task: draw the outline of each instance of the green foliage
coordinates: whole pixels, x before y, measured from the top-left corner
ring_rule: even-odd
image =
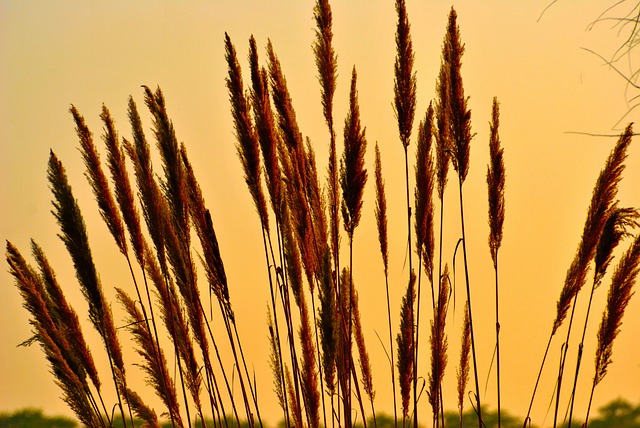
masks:
[[[635,405],[622,398],[618,398],[599,408],[598,416],[590,421],[589,428],[640,428],[640,403]],[[79,426],[77,422],[70,418],[59,416],[45,416],[41,409],[28,408],[9,413],[0,413],[0,428],[75,428]],[[501,422],[502,428],[522,428],[522,418],[510,414],[502,408],[501,415]],[[483,420],[487,428],[497,427],[497,412],[484,407],[482,408]],[[395,426],[393,417],[385,414],[378,414],[376,418],[377,428],[391,428]],[[450,411],[445,413],[445,427],[459,428],[459,416],[457,412]],[[477,426],[477,417],[472,408],[463,414],[463,427],[472,427]],[[246,428],[250,425],[245,421],[241,421],[239,427],[231,416],[228,424],[232,428]],[[113,428],[118,428],[122,426],[121,418],[115,418]],[[166,421],[160,424],[162,428],[171,428],[171,423]],[[573,426],[578,427],[582,426],[582,421],[574,421]],[[215,426],[212,420],[206,419],[207,426]],[[373,419],[368,419],[368,426],[374,427]],[[362,423],[356,423],[353,428],[362,428]],[[285,422],[281,422],[277,426],[283,428]],[[196,422],[195,427],[201,427],[202,423]],[[139,421],[135,426],[142,426]],[[537,428],[533,424],[531,428]]]
[[[74,428],[78,426],[74,420],[64,417],[50,417],[43,415],[42,409],[26,408],[10,413],[0,413],[0,428]]]
[[[623,428],[635,428],[640,427],[640,404],[634,406],[627,401],[621,398],[617,398],[599,409],[599,415],[588,424],[590,428],[606,428],[610,427]]]

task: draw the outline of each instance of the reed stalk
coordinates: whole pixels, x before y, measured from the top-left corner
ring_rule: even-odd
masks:
[[[405,0],[396,0],[395,6],[398,17],[396,35],[396,57],[394,69],[394,112],[397,120],[400,140],[404,148],[405,160],[405,172],[407,215],[407,247],[409,262],[409,271],[413,272],[412,255],[411,216],[408,151],[415,113],[417,84],[416,74],[413,70],[414,56],[413,47],[410,32],[410,25],[407,14]],[[414,428],[418,428],[417,395],[417,363],[413,368],[413,389],[414,401],[413,405],[414,421]],[[409,310],[414,311],[413,304]]]
[[[377,226],[380,250],[382,258],[384,271],[387,308],[388,327],[389,337],[389,353],[393,399],[394,419],[394,426],[397,428],[397,408],[396,395],[395,370],[393,340],[393,331],[391,317],[391,307],[389,293],[388,254],[387,219],[387,208],[384,183],[382,175],[382,165],[379,147],[376,141],[375,152],[375,169],[376,191],[375,216]]]
[[[495,306],[496,328],[496,371],[497,393],[498,428],[501,428],[501,416],[500,341],[498,260],[498,252],[502,242],[505,211],[505,200],[504,196],[505,186],[505,170],[503,158],[503,150],[498,132],[499,124],[499,107],[498,100],[494,96],[492,107],[492,119],[490,125],[490,163],[487,169],[487,177],[490,233],[488,241],[494,269],[495,279]]]
[[[458,175],[460,212],[462,239],[463,255],[465,271],[465,281],[467,296],[467,309],[469,313],[469,325],[476,394],[476,406],[478,417],[478,426],[482,426],[482,413],[476,355],[472,305],[469,276],[463,197],[463,184],[468,173],[469,166],[471,134],[471,126],[470,122],[471,112],[467,108],[468,97],[465,97],[460,69],[462,64],[461,59],[464,52],[464,46],[461,41],[457,19],[457,12],[452,7],[449,17],[445,42],[445,56],[449,69],[450,132],[451,138],[451,161]]]

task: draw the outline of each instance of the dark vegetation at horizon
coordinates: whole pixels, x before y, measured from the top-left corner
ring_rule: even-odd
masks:
[[[618,398],[600,407],[596,415],[590,422],[591,428],[640,428],[640,404],[635,405],[624,399]],[[0,428],[78,428],[77,422],[70,418],[62,416],[47,416],[40,409],[27,408],[10,412],[0,413]],[[502,415],[502,423],[505,428],[515,428],[521,426],[521,417],[515,416],[503,410]],[[376,418],[379,428],[390,428],[394,426],[393,415],[377,414]],[[497,412],[486,409],[483,413],[487,426],[497,426]],[[475,412],[468,410],[463,414],[463,427],[473,426],[477,421]],[[445,420],[450,427],[453,423],[456,427],[459,417],[458,412],[447,411],[445,415]],[[172,426],[169,422],[163,422],[160,427],[167,428]],[[240,427],[244,428],[248,426],[247,421],[241,421]],[[276,427],[280,428],[284,427],[284,421],[280,421]],[[364,426],[358,421],[354,426],[360,428]],[[372,424],[372,417],[368,423]],[[122,425],[114,425],[118,427]]]
[[[184,144],[179,144],[162,92],[144,87],[144,100],[152,119],[152,135],[161,160],[160,172],[153,169],[151,150],[134,98],[129,99],[128,112],[132,140],[120,137],[107,106],[100,113],[107,156],[104,164],[83,116],[71,106],[88,179],[102,217],[131,273],[132,287],[115,290],[127,318],[116,322],[94,261],[84,220],[61,160],[51,150],[47,174],[53,197],[53,212],[88,307],[89,321],[102,340],[103,349],[88,349],[75,308],[70,307],[44,251],[32,240],[33,266],[11,242],[6,243],[6,258],[31,319],[34,338],[44,352],[63,398],[84,426],[160,427],[160,416],[172,426],[231,427],[243,421],[250,427],[263,426],[255,379],[248,366],[234,312],[233,285],[228,283],[214,224]],[[299,129],[293,102],[275,47],[268,40],[266,63],[261,63],[255,38],[250,39],[248,84],[246,88],[234,43],[227,34],[224,41],[228,69],[227,86],[238,151],[248,189],[260,221],[270,299],[265,330],[269,334],[274,388],[285,425],[299,428],[381,426],[390,421],[376,417],[374,382],[361,322],[353,250],[361,218],[365,186],[369,176],[364,159],[368,143],[359,105],[356,66],[352,67],[348,114],[344,121],[342,154],[339,158],[332,106],[337,76],[337,56],[333,49],[332,16],[328,1],[318,0],[315,6],[316,38],[313,49],[318,69],[324,120],[328,130],[329,160],[325,183],[317,170],[314,147]],[[376,220],[387,294],[389,367],[394,399],[393,427],[465,425],[464,396],[469,395],[476,426],[513,426],[514,420],[500,409],[499,257],[506,211],[504,150],[499,135],[499,101],[492,99],[487,182],[489,235],[488,244],[495,274],[495,296],[497,413],[487,414],[479,384],[465,221],[464,186],[471,160],[471,115],[461,73],[464,50],[455,9],[451,9],[444,38],[435,97],[417,128],[414,189],[410,185],[409,147],[414,126],[417,85],[410,25],[404,0],[397,0],[396,55],[393,104],[399,143],[405,155],[408,275],[400,309],[389,303],[387,202],[380,148],[375,144]],[[540,368],[542,374],[553,339],[566,332],[555,394],[554,426],[574,425],[573,408],[589,312],[583,322],[574,317],[575,302],[586,282],[592,283],[590,300],[613,264],[607,303],[597,335],[595,376],[591,384],[591,398],[611,363],[613,346],[640,267],[640,236],[631,231],[638,226],[638,210],[621,206],[616,198],[633,132],[629,124],[611,151],[596,182],[578,248],[566,276]],[[457,416],[445,412],[442,381],[450,359],[446,330],[455,272],[442,259],[444,221],[461,222],[456,252],[464,266],[465,306],[457,378]],[[130,385],[121,347],[132,341],[149,388],[164,405],[158,412],[147,405],[143,393]],[[572,328],[583,328],[574,376],[564,372]],[[452,220],[444,218],[444,196],[450,192],[459,200],[460,216]],[[105,352],[109,368],[97,370],[91,353]],[[431,407],[431,421],[417,409],[423,391]],[[222,334],[215,334],[208,320],[215,304]],[[426,376],[416,371],[419,358],[430,358],[430,371]],[[528,412],[521,424],[531,427],[530,413],[539,388],[536,380]],[[420,335],[420,316],[430,319],[429,333]],[[626,239],[626,249],[614,264],[614,249]],[[103,393],[105,372],[114,391],[113,396]],[[568,421],[559,421],[561,403],[569,409]],[[220,347],[230,352],[232,363],[221,358]],[[438,246],[436,242],[437,205],[440,209]]]

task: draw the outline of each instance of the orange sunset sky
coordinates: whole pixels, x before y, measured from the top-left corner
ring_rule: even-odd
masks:
[[[113,287],[132,287],[127,267],[102,222],[86,180],[69,106],[73,103],[85,117],[101,150],[99,111],[103,103],[110,108],[121,136],[130,137],[126,111],[129,94],[144,111],[142,84],[162,88],[179,140],[185,143],[212,214],[230,284],[230,293],[248,361],[256,373],[262,413],[271,425],[281,417],[271,387],[266,321],[269,293],[259,225],[237,156],[225,80],[224,33],[228,32],[238,51],[246,82],[248,78],[248,39],[255,35],[263,62],[269,37],[284,69],[302,134],[311,138],[322,174],[326,169],[329,137],[323,120],[312,45],[314,38],[313,2],[284,0],[87,2],[73,1],[0,2],[0,236],[28,255],[31,237],[45,249],[66,293],[86,322],[86,307],[52,214],[46,170],[50,148],[62,159],[83,212],[106,296],[114,298]],[[589,49],[609,57],[629,34],[607,20],[589,30],[587,26],[614,2],[559,0],[536,22],[549,1],[408,1],[418,85],[415,130],[433,97],[448,13],[453,4],[466,50],[461,71],[472,114],[471,166],[465,185],[465,212],[482,401],[494,410],[496,403],[494,371],[487,380],[494,343],[493,271],[488,246],[486,173],[491,103],[495,95],[501,103],[500,133],[506,164],[506,216],[501,258],[502,407],[524,417],[551,327],[564,278],[580,239],[593,185],[616,138],[579,135],[574,132],[616,134],[639,116],[635,109],[623,119],[638,93]],[[354,237],[354,280],[361,297],[363,323],[374,370],[377,411],[392,413],[390,377],[384,350],[376,335],[387,338],[384,278],[374,219],[374,144],[380,144],[389,207],[391,304],[394,328],[398,325],[401,299],[408,278],[404,158],[392,107],[396,14],[392,0],[333,1],[334,37],[339,77],[333,108],[340,153],[352,66],[357,67],[361,117],[369,143],[366,156],[369,179],[365,190],[362,223]],[[0,412],[28,406],[69,415],[40,349],[16,346],[31,336],[27,315],[6,264],[0,271]],[[620,396],[636,403],[640,401],[640,297],[631,300],[613,351],[613,365],[595,393],[594,408]],[[583,419],[593,372],[595,334],[605,303],[609,274],[595,296],[576,407],[578,416]],[[455,411],[455,381],[465,281],[458,279],[456,312],[448,321],[450,356],[444,383],[445,407]],[[632,142],[618,197],[622,206],[640,206],[640,140]],[[455,175],[451,168],[445,201],[444,260],[451,265],[454,246],[460,234]],[[561,343],[565,329],[554,342],[533,411],[534,423],[542,425],[552,392]],[[421,317],[422,354],[418,375],[428,377],[428,315]],[[430,424],[430,409],[425,395],[420,404],[422,423]],[[87,323],[84,328],[98,356],[103,349]],[[153,395],[133,366],[131,372],[147,398]],[[607,16],[623,16],[634,6],[626,1]],[[577,310],[578,321],[584,318],[587,297],[581,294]],[[577,340],[574,332],[569,359],[572,374]],[[143,114],[148,138],[152,138],[150,116]],[[633,57],[620,63],[625,70],[636,65]],[[348,240],[342,235],[343,257],[348,257]],[[116,324],[124,322],[115,304]],[[428,294],[423,287],[423,304],[429,306]],[[409,149],[413,160],[416,131]]]

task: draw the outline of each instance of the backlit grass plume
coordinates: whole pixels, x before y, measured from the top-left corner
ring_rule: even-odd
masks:
[[[256,42],[252,35],[250,39],[250,52],[249,56],[252,82],[251,97],[254,121],[259,143],[261,148],[266,182],[271,201],[272,208],[277,218],[280,217],[280,207],[282,187],[280,178],[281,174],[278,158],[278,138],[276,132],[273,112],[271,107],[268,76],[267,69],[260,68]]]
[[[471,133],[471,112],[467,106],[468,99],[465,95],[461,74],[462,58],[464,51],[464,45],[461,41],[456,12],[452,7],[450,12],[445,43],[445,61],[449,68],[448,76],[450,120],[451,158],[454,168],[459,175],[460,183],[465,181],[469,168]]]
[[[46,299],[48,310],[58,329],[62,330],[64,336],[69,343],[72,350],[76,353],[81,364],[98,392],[100,391],[101,383],[92,354],[85,341],[77,314],[68,302],[52,268],[42,248],[32,240],[31,244],[33,255],[39,267],[40,273],[48,299]]]
[[[424,120],[420,124],[418,137],[416,157],[415,222],[417,252],[429,280],[433,284],[434,253],[435,249],[434,238],[434,216],[433,193],[435,185],[436,172],[431,152],[433,131],[433,118],[434,110],[430,103]],[[435,302],[434,295],[432,286],[432,301]]]
[[[399,332],[396,339],[397,345],[397,365],[401,399],[402,401],[403,427],[406,423],[406,420],[410,412],[410,401],[414,371],[413,367],[415,354],[414,349],[414,325],[413,312],[412,308],[415,300],[415,286],[416,278],[415,274],[411,272],[410,280],[405,294],[402,301]]]
[[[388,243],[387,220],[387,207],[384,182],[382,174],[382,165],[379,147],[376,141],[375,152],[375,163],[376,197],[375,213],[380,249],[382,257],[385,274],[386,277],[388,270]]]
[[[70,110],[76,124],[76,130],[80,143],[80,150],[82,154],[86,169],[85,174],[90,184],[99,207],[100,213],[116,243],[119,249],[123,254],[127,255],[127,248],[122,219],[118,210],[106,177],[103,171],[100,159],[94,143],[92,135],[85,121],[73,104],[70,108]]]
[[[466,390],[469,374],[469,356],[471,348],[471,340],[469,316],[469,311],[465,306],[464,314],[463,329],[461,339],[461,347],[459,365],[457,372],[457,398],[460,422],[460,428],[463,428],[463,419],[464,399],[467,391]]]
[[[547,346],[544,354],[527,415],[527,421],[535,398],[537,388],[551,342],[554,336],[566,317],[571,306],[575,307],[575,300],[585,282],[589,266],[594,259],[599,242],[611,210],[615,208],[615,200],[618,188],[625,166],[624,162],[627,156],[627,150],[633,134],[631,123],[621,135],[608,157],[599,175],[594,188],[581,239],[575,256],[567,272],[564,284],[557,305],[557,311]],[[567,333],[567,342],[569,341],[570,327]]]
[[[345,230],[352,240],[354,232],[360,221],[361,215],[363,194],[367,178],[367,171],[364,165],[364,158],[367,144],[365,132],[361,125],[357,91],[356,87],[357,77],[355,66],[352,72],[349,112],[345,120],[344,139],[344,153],[341,161],[340,178],[343,199],[342,204],[342,212]]]
[[[61,232],[59,236],[64,243],[73,261],[76,275],[81,287],[82,292],[89,306],[89,318],[101,337],[105,346],[111,366],[114,382],[118,396],[124,394],[126,399],[125,368],[121,349],[112,315],[111,309],[105,300],[102,288],[93,259],[84,220],[67,178],[66,172],[61,162],[52,151],[49,159],[48,178],[54,198],[52,212],[60,227]],[[120,404],[124,424],[127,426],[124,415],[124,410]]]
[[[77,332],[65,334],[54,321],[55,314],[50,311],[47,302],[51,302],[51,297],[47,295],[42,279],[26,262],[15,246],[7,241],[6,248],[6,259],[10,267],[10,271],[23,298],[23,306],[28,310],[32,317],[30,322],[33,327],[35,338],[39,343],[49,362],[51,371],[63,392],[63,399],[80,420],[89,427],[96,427],[105,426],[98,411],[96,409],[86,379],[86,372],[84,361],[66,339]]]
[[[335,278],[338,279],[339,265],[339,216],[340,206],[339,177],[336,142],[336,134],[334,129],[333,110],[333,100],[336,88],[337,72],[337,56],[333,47],[332,11],[328,0],[318,0],[314,8],[314,16],[316,24],[316,36],[313,47],[321,90],[321,101],[323,109],[323,113],[330,135],[329,158],[327,172],[329,213],[331,236],[331,248],[334,258]]]
[[[597,335],[597,347],[595,361],[595,372],[587,414],[585,421],[585,427],[588,422],[590,408],[595,388],[603,379],[612,360],[613,343],[619,332],[625,310],[633,294],[633,290],[640,268],[640,235],[635,238],[631,246],[622,256],[612,277],[607,299],[607,303]]]
[[[604,227],[596,252],[594,275],[590,296],[584,323],[581,341],[578,347],[578,351],[575,376],[570,400],[569,425],[571,425],[573,414],[575,399],[583,352],[585,338],[595,290],[600,286],[608,267],[613,259],[613,251],[619,245],[623,238],[632,236],[628,229],[637,228],[639,225],[638,220],[640,213],[638,210],[630,208],[619,208],[616,203],[612,209]]]
[[[169,371],[164,354],[161,348],[157,347],[154,338],[146,327],[142,312],[138,308],[133,300],[121,289],[117,289],[117,295],[128,316],[128,321],[127,328],[132,335],[137,346],[136,351],[143,359],[145,363],[140,366],[147,375],[146,382],[155,389],[156,394],[163,402],[172,418],[174,424],[182,427],[183,423],[180,417],[180,412],[175,387],[173,382],[168,375]],[[145,419],[157,420],[154,413],[147,411],[143,413],[148,417]],[[144,406],[139,409],[145,411]]]
[[[245,175],[245,180],[251,194],[263,227],[268,230],[269,226],[266,204],[261,184],[260,148],[258,138],[251,120],[250,106],[245,97],[242,75],[235,49],[229,36],[225,32],[225,40],[226,58],[228,66],[228,76],[226,80],[233,115],[236,138],[238,142],[237,147],[238,155],[242,163]]]
[[[442,395],[442,384],[448,359],[447,355],[448,343],[445,331],[450,292],[449,281],[448,267],[446,264],[439,288],[439,293],[434,311],[434,317],[431,323],[431,332],[430,336],[431,352],[431,370],[428,381],[428,399],[432,408],[434,427],[440,427],[440,420],[439,416],[443,406],[441,401]]]
[[[111,175],[116,199],[125,224],[128,230],[131,244],[139,264],[144,268],[144,249],[143,238],[139,216],[130,182],[125,160],[125,153],[117,135],[112,117],[107,107],[103,106],[102,111],[100,116],[104,124],[104,131],[103,140],[107,149],[107,161]]]
[[[407,14],[405,0],[396,0],[395,4],[397,16],[398,16],[396,38],[396,57],[394,69],[395,80],[394,81],[394,110],[398,124],[400,139],[405,148],[409,145],[415,112],[416,100],[417,82],[416,75],[413,69],[414,61],[414,54],[410,31],[410,25]]]
[[[492,119],[490,125],[490,139],[489,143],[490,163],[487,169],[487,176],[489,215],[489,246],[494,268],[495,280],[496,346],[496,363],[497,397],[498,427],[501,428],[501,385],[500,376],[501,372],[500,359],[500,339],[499,303],[498,260],[498,251],[501,245],[503,234],[503,228],[505,213],[505,170],[503,156],[503,150],[498,132],[499,124],[499,107],[498,100],[494,96],[492,107]]]

